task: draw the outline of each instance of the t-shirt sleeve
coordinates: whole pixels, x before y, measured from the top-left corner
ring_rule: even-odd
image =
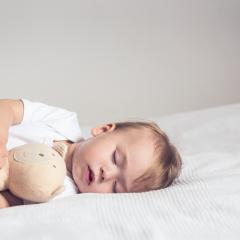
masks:
[[[65,109],[53,106],[38,102],[33,102],[29,100],[25,99],[19,99],[23,102],[24,110],[22,124],[36,123],[39,122],[48,126],[52,128],[70,140],[74,142],[79,141],[82,137],[82,135],[80,127],[78,121],[77,114],[74,112],[69,111]]]

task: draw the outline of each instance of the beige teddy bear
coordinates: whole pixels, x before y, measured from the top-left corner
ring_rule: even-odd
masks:
[[[59,142],[52,148],[44,144],[40,144],[36,143],[32,144],[27,144],[14,148],[10,150],[8,159],[0,171],[0,191],[8,189],[15,195],[20,198],[26,200],[39,203],[42,202],[46,202],[64,190],[63,184],[66,173],[65,157],[67,150],[67,146],[64,144]]]

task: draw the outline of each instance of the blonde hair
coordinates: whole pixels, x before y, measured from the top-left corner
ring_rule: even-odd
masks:
[[[155,122],[149,121],[151,122],[131,121],[124,122],[117,122],[115,130],[119,131],[124,130],[131,128],[140,129],[148,129],[152,134],[152,138],[154,145],[154,155],[156,159],[155,164],[147,169],[144,174],[135,179],[131,187],[130,192],[138,192],[154,190],[165,188],[171,185],[176,178],[180,175],[182,165],[182,161],[179,153],[174,145],[170,141],[168,137],[159,127]]]

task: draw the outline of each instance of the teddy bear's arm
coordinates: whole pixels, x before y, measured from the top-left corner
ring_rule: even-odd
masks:
[[[53,149],[59,153],[62,157],[64,160],[65,158],[67,153],[68,147],[67,145],[62,142],[55,142],[53,146]]]

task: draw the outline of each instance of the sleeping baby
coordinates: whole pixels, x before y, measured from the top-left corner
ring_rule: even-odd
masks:
[[[67,146],[67,152],[65,158],[67,173],[64,186],[66,190],[57,197],[62,197],[77,193],[111,193],[140,192],[161,189],[170,186],[179,175],[181,170],[181,158],[176,148],[170,141],[167,135],[153,122],[132,122],[134,121],[110,123],[97,126],[91,129],[91,136],[87,139],[83,139],[81,131],[79,127],[76,113],[70,112],[64,109],[47,105],[42,103],[22,99],[20,100],[0,100],[0,168],[6,160],[9,149],[28,143],[43,143],[53,147],[55,143],[64,142]],[[8,191],[0,193],[0,207],[5,207],[19,205],[24,203],[21,199],[15,196]]]

